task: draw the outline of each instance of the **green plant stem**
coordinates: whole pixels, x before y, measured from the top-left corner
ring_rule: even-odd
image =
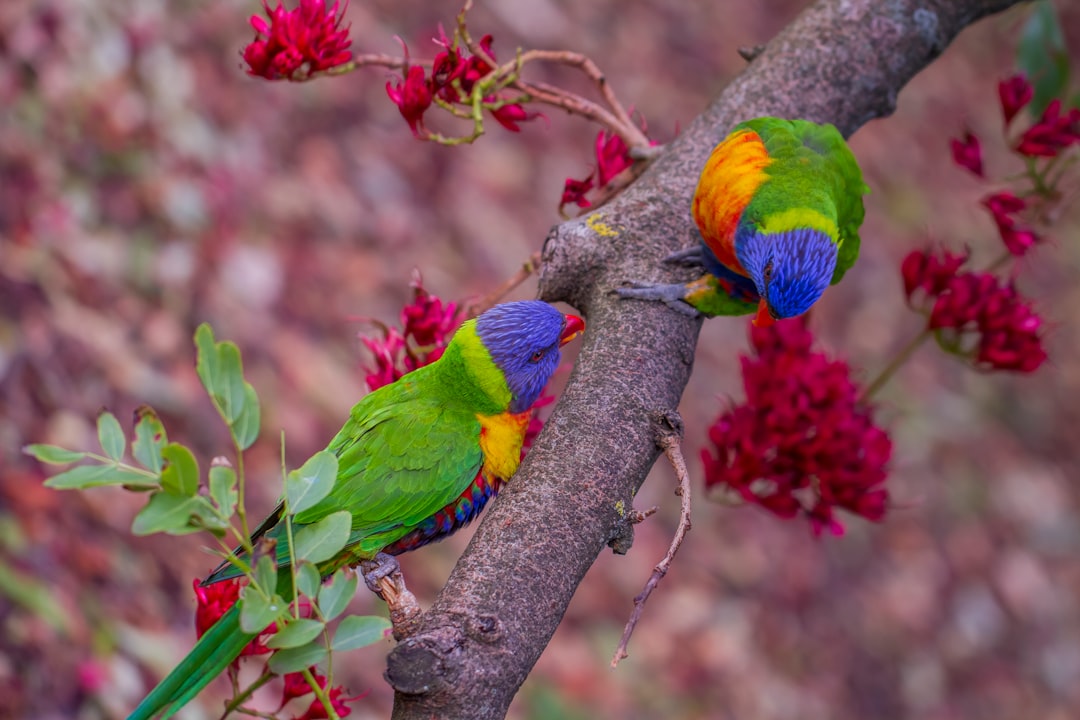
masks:
[[[327,712],[328,716],[328,720],[341,720],[336,712],[331,701],[323,688],[318,683],[309,669],[304,669],[302,672],[317,698],[323,705]]]
[[[251,542],[251,535],[247,518],[245,504],[246,500],[245,487],[245,477],[243,455],[243,450],[234,440],[234,446],[236,450],[236,465],[238,500],[237,501],[236,512],[240,520],[242,536],[240,542],[249,554],[254,554],[254,548]]]
[[[220,717],[223,720],[231,713],[235,711],[247,700],[252,696],[254,692],[272,679],[273,674],[269,672],[265,672],[244,690],[229,701]]]
[[[892,377],[932,333],[930,328],[926,327],[903,347],[893,359],[864,390],[859,399],[861,403],[869,401]]]
[[[286,534],[289,550],[289,565],[290,579],[293,599],[292,601],[294,618],[299,619],[300,615],[300,595],[297,586],[296,559],[293,550],[294,546],[293,531],[291,519],[291,510],[288,504],[288,494],[283,492],[283,507],[282,512],[285,522]],[[281,465],[283,484],[287,481],[287,475],[285,453],[285,438],[284,431],[281,431]]]

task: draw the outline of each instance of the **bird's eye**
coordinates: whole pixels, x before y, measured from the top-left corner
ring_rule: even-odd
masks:
[[[546,353],[546,350],[542,349],[533,353],[529,360],[530,363],[537,363],[543,358]]]
[[[771,280],[773,273],[773,263],[770,259],[765,266],[763,270],[763,280],[767,283]]]

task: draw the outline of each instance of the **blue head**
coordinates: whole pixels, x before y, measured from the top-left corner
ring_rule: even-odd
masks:
[[[519,413],[527,409],[535,402],[560,362],[561,356],[560,347],[581,332],[584,327],[583,320],[572,315],[564,315],[547,303],[540,301],[520,301],[497,305],[478,316],[476,324],[477,333],[492,359],[504,375],[512,396],[508,412]]]
[[[777,319],[793,317],[803,314],[817,301],[831,282],[838,258],[838,246],[826,232],[810,228],[800,228],[784,232],[762,233],[748,225],[738,228],[736,239],[736,256],[753,281],[770,315]]]

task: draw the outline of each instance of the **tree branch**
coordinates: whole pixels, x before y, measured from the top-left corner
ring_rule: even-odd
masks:
[[[579,582],[606,545],[625,553],[632,538],[632,499],[658,455],[651,418],[675,411],[692,368],[699,324],[658,304],[617,299],[611,291],[626,280],[679,281],[678,270],[662,265],[663,256],[697,242],[688,209],[698,174],[713,146],[740,120],[767,114],[833,122],[846,136],[871,119],[892,113],[899,90],[972,21],[1015,4],[1015,0],[821,0],[803,13],[767,47],[700,117],[663,151],[647,172],[612,203],[589,215],[556,226],[545,241],[540,289],[542,299],[567,302],[584,313],[589,321],[582,350],[564,394],[514,480],[502,491],[417,632],[390,653],[386,678],[397,691],[393,716],[396,720],[501,718],[554,632]]]

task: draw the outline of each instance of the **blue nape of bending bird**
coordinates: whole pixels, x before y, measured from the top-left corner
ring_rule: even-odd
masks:
[[[669,260],[704,266],[708,274],[685,285],[643,285],[617,290],[624,297],[662,301],[686,314],[739,315],[757,311],[756,324],[806,313],[829,285],[838,282],[858,257],[860,241],[858,231],[864,216],[862,196],[867,190],[859,166],[840,133],[833,125],[765,117],[741,123],[714,149],[701,174],[692,205],[692,213],[701,234],[702,246],[670,256]]]

